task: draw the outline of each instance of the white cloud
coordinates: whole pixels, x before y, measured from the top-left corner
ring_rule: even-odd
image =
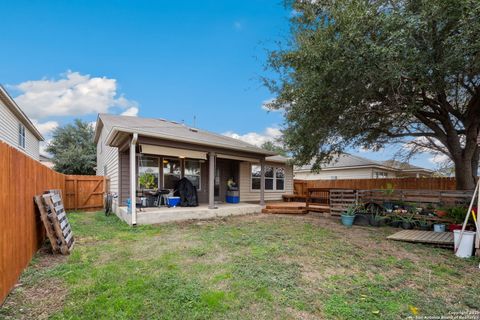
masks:
[[[434,155],[428,159],[429,161],[430,162],[437,165],[443,165],[447,163],[451,162],[451,158],[444,154],[436,154]]]
[[[108,112],[110,108],[117,107],[124,110],[128,110],[132,108],[138,108],[138,104],[134,101],[126,99],[123,95],[118,95],[117,80],[104,77],[92,77],[89,75],[83,75],[78,72],[67,71],[60,79],[47,79],[27,81],[14,86],[22,93],[14,99],[19,105],[30,117],[38,119],[54,116],[80,116],[84,115]]]
[[[131,107],[129,108],[123,112],[122,111],[121,115],[126,116],[136,116],[134,117],[138,116],[139,109],[137,108],[139,107]]]
[[[39,121],[35,119],[31,119],[33,123],[35,126],[43,136],[49,136],[59,125],[60,124],[56,121],[48,121],[41,123],[37,122]]]
[[[275,143],[276,139],[280,138],[282,134],[280,129],[272,127],[267,127],[263,133],[251,132],[244,134],[240,134],[230,131],[223,133],[223,135],[238,139],[257,146],[261,146],[264,143],[270,141]]]

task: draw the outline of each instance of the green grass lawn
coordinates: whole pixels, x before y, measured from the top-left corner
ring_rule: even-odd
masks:
[[[37,255],[20,279],[21,285],[14,290],[0,310],[0,318],[13,319],[23,318],[28,319],[48,318],[57,319],[369,319],[405,319],[416,309],[419,315],[445,316],[452,311],[479,311],[480,279],[477,258],[462,260],[455,258],[450,250],[434,248],[428,246],[386,241],[385,237],[396,229],[357,227],[348,230],[333,220],[311,217],[259,215],[200,222],[131,228],[113,216],[107,218],[101,213],[73,213],[69,215],[77,242],[73,252],[69,257],[53,256],[44,252]]]

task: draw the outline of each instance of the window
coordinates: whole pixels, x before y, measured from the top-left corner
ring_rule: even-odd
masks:
[[[260,190],[261,186],[261,166],[257,165],[252,165],[251,168],[252,185],[252,189],[255,190]]]
[[[274,167],[269,166],[265,166],[265,190],[273,190],[274,182]]]
[[[276,190],[280,191],[285,189],[285,168],[279,167],[265,166],[265,190]],[[251,165],[251,178],[252,182],[251,186],[252,190],[261,190],[261,165]]]
[[[197,190],[201,190],[201,162],[198,160],[185,160],[185,167],[184,176],[195,186]]]
[[[284,190],[285,182],[285,170],[286,169],[278,167],[280,168],[276,168],[276,190]]]
[[[159,185],[159,159],[155,157],[139,156],[138,177],[138,185],[140,189],[157,189]]]
[[[386,172],[375,172],[374,174],[375,178],[386,178],[388,177],[388,173]]]
[[[19,124],[19,145],[21,148],[25,148],[26,141],[25,134],[25,126],[21,124]]]
[[[181,164],[179,159],[174,159],[164,158],[163,161],[163,166],[164,186],[162,186],[166,189],[174,189],[178,180],[180,180],[181,176]]]

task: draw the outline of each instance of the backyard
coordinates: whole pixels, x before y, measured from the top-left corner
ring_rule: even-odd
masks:
[[[45,249],[38,253],[0,310],[0,318],[9,319],[113,319],[376,319],[402,319],[416,314],[438,316],[454,312],[479,312],[480,279],[477,275],[479,259],[459,260],[450,250],[384,240],[385,236],[394,232],[391,228],[354,227],[348,230],[335,220],[308,216],[288,216],[256,215],[208,221],[131,228],[113,216],[107,218],[101,213],[87,213],[80,212],[68,215],[77,240],[73,253],[67,257],[50,255]]]

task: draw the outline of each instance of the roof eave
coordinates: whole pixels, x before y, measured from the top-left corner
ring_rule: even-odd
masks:
[[[103,129],[103,123],[101,119],[100,114],[97,115],[97,120],[95,126],[95,130],[94,143],[97,144],[101,134],[101,130]]]
[[[252,150],[245,148],[232,147],[231,145],[221,144],[210,144],[202,142],[184,139],[182,139],[172,135],[162,134],[155,134],[147,131],[137,130],[131,130],[133,129],[117,126],[112,126],[107,136],[106,143],[110,147],[115,137],[118,133],[123,132],[129,134],[137,133],[138,134],[144,136],[182,142],[192,143],[193,144],[207,146],[222,148],[262,155],[266,157],[271,156],[277,155],[277,153],[271,151],[265,150]]]
[[[38,130],[33,123],[4,88],[1,84],[0,87],[0,98],[3,97],[7,107],[19,118],[23,125],[25,125],[39,141],[45,141],[45,139],[41,133]]]

